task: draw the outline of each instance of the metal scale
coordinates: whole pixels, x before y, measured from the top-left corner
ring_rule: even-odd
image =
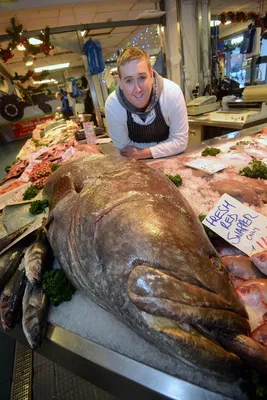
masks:
[[[237,124],[240,124],[241,129],[244,125],[248,125],[252,126],[257,124],[263,120],[267,120],[267,107],[266,103],[267,99],[267,85],[256,85],[246,87],[243,92],[243,99],[236,99],[235,96],[227,96],[222,99],[222,109],[211,113],[209,117],[210,121],[225,122],[229,123],[230,122]]]

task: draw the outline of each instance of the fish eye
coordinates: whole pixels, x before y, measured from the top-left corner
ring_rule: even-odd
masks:
[[[224,268],[222,263],[218,258],[210,257],[210,261],[213,267],[216,269],[221,271]]]
[[[240,291],[242,294],[246,294],[249,293],[249,289],[245,288],[241,288]]]

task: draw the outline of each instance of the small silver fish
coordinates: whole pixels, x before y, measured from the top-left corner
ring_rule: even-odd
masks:
[[[28,280],[23,298],[23,313],[22,324],[24,333],[28,342],[32,349],[37,348],[41,343],[44,336],[47,322],[48,308],[49,303],[47,297],[42,288],[36,285],[32,285]]]
[[[15,244],[11,249],[7,250],[4,254],[0,255],[0,293],[6,284],[13,275],[19,266],[20,263],[23,256],[23,251],[25,247],[21,244]]]
[[[26,275],[29,281],[33,284],[40,283],[43,270],[48,253],[48,245],[46,242],[46,236],[44,230],[41,228],[38,234],[37,240],[28,247],[25,253],[25,265]]]
[[[26,281],[25,276],[24,264],[23,267],[18,269],[3,289],[0,300],[1,320],[4,330],[8,331],[14,328],[18,319],[21,309],[23,293],[24,293]]]
[[[32,223],[29,223],[27,224],[21,228],[10,234],[0,239],[0,251],[2,251],[4,249],[11,243],[26,231],[27,229],[31,224]]]

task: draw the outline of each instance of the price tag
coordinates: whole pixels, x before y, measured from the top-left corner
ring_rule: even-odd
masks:
[[[192,161],[185,164],[185,165],[190,167],[196,169],[212,174],[222,170],[228,166],[219,161],[203,158],[199,158],[197,159]]]
[[[84,130],[86,139],[86,141],[88,144],[95,143],[96,141],[96,135],[95,135],[93,122],[84,122],[83,125]]]
[[[202,223],[208,227],[232,245],[238,248],[249,256],[267,249],[267,217],[260,214],[228,195],[224,194],[214,208],[209,213]]]

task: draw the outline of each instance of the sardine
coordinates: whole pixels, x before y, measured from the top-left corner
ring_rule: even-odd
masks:
[[[20,312],[22,308],[22,299],[25,288],[26,281],[25,276],[25,270],[23,260],[19,268],[11,278],[4,288],[2,292],[0,300],[1,320],[3,328],[8,331],[14,328],[19,316]]]
[[[36,283],[40,283],[42,274],[48,254],[48,243],[46,242],[46,238],[45,231],[41,227],[38,233],[37,240],[28,247],[25,253],[25,265],[26,275],[28,279],[32,284]]]
[[[49,304],[47,296],[40,286],[36,285],[32,285],[28,280],[23,298],[23,313],[22,324],[24,333],[28,342],[32,349],[39,347],[44,337],[47,321],[48,311],[48,306]]]
[[[0,293],[4,287],[9,280],[15,272],[19,266],[19,265],[24,254],[23,253],[24,247],[22,244],[18,243],[10,249],[0,256]]]

